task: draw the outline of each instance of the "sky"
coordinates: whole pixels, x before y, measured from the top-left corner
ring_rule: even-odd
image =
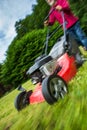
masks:
[[[6,51],[8,48],[8,47],[11,43],[11,42],[16,35],[15,28],[14,26],[16,21],[19,21],[19,19],[22,19],[26,17],[26,15],[31,14],[32,12],[32,5],[35,4],[36,4],[36,0],[0,0],[0,63],[4,63],[2,62],[4,61],[6,57],[5,58]]]

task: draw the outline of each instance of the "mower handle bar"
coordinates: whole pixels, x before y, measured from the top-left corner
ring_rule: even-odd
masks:
[[[48,26],[47,34],[45,43],[44,44],[45,52],[45,56],[47,54],[48,42],[51,37],[57,32],[57,29],[58,31],[60,27],[61,29],[62,24],[58,26],[57,27],[51,34],[49,34],[50,30],[50,27]],[[43,55],[43,52],[42,53]]]
[[[46,21],[49,17],[51,13],[52,15],[52,13],[55,9],[54,7],[48,14],[45,18],[44,21]]]
[[[67,42],[66,33],[66,26],[67,22],[66,22],[64,17],[64,13],[65,12],[61,11],[61,15],[63,20],[63,23],[57,27],[54,31],[55,32],[52,32],[49,36],[50,28],[48,25],[47,37],[46,38],[46,42],[44,43],[45,53],[46,54],[47,54],[48,42],[51,37],[57,32],[57,30],[63,26],[64,32],[65,44],[67,43],[66,40]],[[54,7],[46,17],[44,20],[47,20],[50,15],[55,9]]]

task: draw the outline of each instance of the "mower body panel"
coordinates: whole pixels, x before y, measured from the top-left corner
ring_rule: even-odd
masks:
[[[58,73],[59,76],[63,78],[66,82],[69,82],[76,74],[77,70],[75,62],[75,58],[72,56],[68,56],[68,55],[66,52],[64,55],[60,57],[57,61],[60,67],[61,65],[62,68]]]

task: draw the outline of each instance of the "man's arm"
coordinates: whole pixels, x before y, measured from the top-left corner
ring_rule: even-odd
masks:
[[[61,11],[69,11],[70,10],[70,6],[68,0],[60,0],[59,3],[55,8],[56,10]]]
[[[44,26],[50,26],[54,24],[56,19],[55,18],[53,13],[54,9],[54,8],[50,10],[49,14],[50,14],[48,19],[44,21]]]

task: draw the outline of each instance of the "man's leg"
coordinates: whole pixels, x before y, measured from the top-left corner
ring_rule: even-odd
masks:
[[[82,43],[86,50],[87,50],[87,38],[85,34],[81,28],[79,23],[78,21],[75,25],[74,29],[75,33],[79,39],[81,43]]]
[[[76,40],[78,45],[80,46],[81,44],[83,46],[80,40],[76,34],[77,33],[73,30],[75,30],[74,27],[75,26],[71,27],[71,28],[67,30],[67,34],[68,32],[73,38],[74,39]]]

